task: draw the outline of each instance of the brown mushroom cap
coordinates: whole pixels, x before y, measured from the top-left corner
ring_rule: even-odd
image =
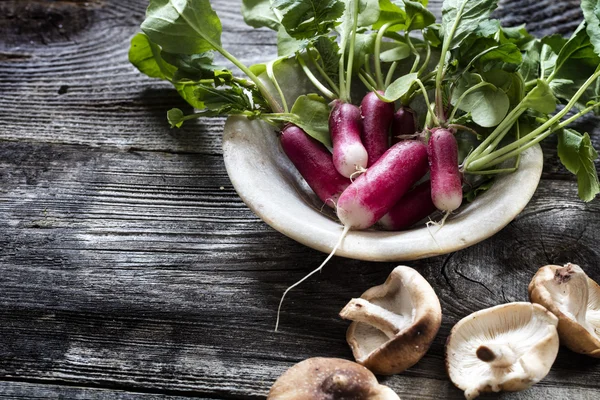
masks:
[[[563,267],[555,265],[548,265],[540,268],[533,278],[529,285],[529,294],[531,301],[542,305],[559,318],[558,329],[561,343],[575,352],[595,357],[600,358],[600,286],[586,275],[584,271],[577,265],[569,263]]]
[[[341,318],[354,320],[348,329],[346,337],[355,357],[356,361],[378,374],[395,374],[403,371],[417,363],[428,350],[440,327],[442,314],[439,300],[433,289],[425,279],[414,269],[404,266],[398,266],[391,273],[384,284],[372,288],[363,293],[360,299],[352,299],[340,313]]]
[[[379,384],[373,373],[361,365],[347,360],[335,358],[321,358],[317,357],[305,360],[293,366],[280,376],[271,388],[266,400],[332,400],[341,399],[382,400],[399,400],[399,398],[389,387]]]
[[[556,328],[559,319],[539,304],[524,302],[515,302],[501,305],[478,311],[464,318],[453,327],[447,341],[446,350],[446,367],[450,378],[457,387],[464,390],[466,399],[473,399],[483,392],[514,391],[524,390],[543,379],[549,371],[558,353],[559,340]]]

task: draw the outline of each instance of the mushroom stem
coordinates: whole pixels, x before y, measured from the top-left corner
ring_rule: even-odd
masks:
[[[393,313],[382,307],[372,303],[359,297],[358,299],[353,299],[341,310],[339,314],[341,318],[364,323],[369,325],[381,331],[389,338],[395,337],[409,322],[404,316]]]
[[[518,358],[512,349],[508,345],[502,344],[489,344],[485,345],[481,345],[476,351],[476,354],[479,359],[490,364],[492,366],[502,368],[511,366],[516,362]]]

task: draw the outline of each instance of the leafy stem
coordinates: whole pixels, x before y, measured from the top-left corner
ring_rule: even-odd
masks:
[[[346,70],[346,77],[345,84],[344,97],[339,97],[344,101],[349,103],[351,100],[351,84],[353,69],[354,54],[356,38],[356,33],[358,25],[359,4],[359,0],[353,0],[353,8],[352,17],[353,15],[352,28],[351,39],[349,44],[349,48],[348,63]],[[343,56],[342,58],[342,64],[343,62]]]
[[[377,89],[381,90],[385,89],[382,72],[381,65],[381,46],[383,37],[386,32],[395,22],[393,21],[385,24],[380,28],[378,32],[375,40],[374,51],[374,56],[375,70],[377,85]]]
[[[420,54],[415,47],[411,40],[409,35],[409,31],[405,31],[405,39],[411,51],[415,57],[415,59],[411,68],[410,73],[417,71],[417,68],[420,62]]]
[[[311,70],[307,66],[305,61],[299,52],[296,54],[296,58],[302,69],[313,85],[319,89],[323,95],[331,100],[335,99],[336,95],[323,85],[314,75]]]
[[[486,86],[492,86],[493,88],[493,85],[487,82],[483,81],[471,87],[462,94],[457,101],[448,119],[449,121],[453,120],[456,113],[459,109],[459,107],[461,103],[467,95],[480,88]]]
[[[306,52],[306,53],[311,63],[319,73],[326,81],[328,83],[335,93],[335,94],[339,96],[339,88],[333,81],[321,66],[317,60],[316,61],[310,49],[309,48]]]
[[[465,167],[466,170],[477,171],[497,164],[518,154],[544,139],[556,130],[565,127],[565,123],[574,121],[575,117],[579,117],[579,114],[561,123],[558,122],[576,105],[577,101],[587,89],[600,75],[600,66],[596,71],[579,89],[564,108],[540,126],[525,136],[507,145],[500,149],[478,158]],[[588,107],[582,111],[589,112],[592,108]]]
[[[398,65],[398,63],[397,61],[393,61],[387,73],[384,85],[386,85],[383,87],[387,88],[390,85],[393,78],[393,75]]]
[[[431,54],[431,46],[427,40],[425,40],[426,52],[425,60],[424,60],[423,64],[419,70],[417,71],[419,76],[421,76],[425,71],[429,63],[430,58]]]
[[[440,59],[437,70],[436,81],[436,107],[438,115],[443,118],[444,114],[443,106],[442,91],[441,86],[444,73],[444,67],[447,53],[448,53],[450,45],[460,22],[464,9],[467,3],[467,0],[463,0],[459,10],[458,11],[453,25],[450,31],[445,35],[440,55]]]
[[[281,100],[281,103],[283,107],[283,111],[287,113],[289,111],[286,99],[280,86],[277,79],[276,79],[273,68],[274,62],[275,61],[273,61],[266,64],[266,69],[267,75],[272,82],[277,91],[279,96]]]
[[[415,81],[419,86],[420,87],[428,110],[431,110],[431,105],[427,91],[420,79],[415,79]],[[435,114],[436,113],[432,113],[431,115],[433,122],[436,126],[440,126],[440,122],[438,118]]]

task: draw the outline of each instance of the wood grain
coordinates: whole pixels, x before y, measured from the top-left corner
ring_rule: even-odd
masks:
[[[128,42],[143,18],[146,1],[0,2],[0,212],[0,398],[175,398],[195,396],[205,398],[263,398],[276,377],[294,363],[313,356],[352,357],[344,338],[347,323],[336,316],[345,303],[367,288],[382,283],[396,264],[359,262],[335,257],[322,273],[291,293],[284,304],[280,333],[273,332],[276,309],[282,292],[323,260],[323,254],[297,244],[267,226],[247,209],[230,185],[222,160],[220,138],[224,119],[197,120],[180,130],[170,130],[164,118],[167,108],[186,106],[168,85],[141,76],[127,61]],[[471,312],[500,303],[527,299],[526,286],[538,267],[550,263],[576,262],[599,282],[600,204],[578,202],[574,179],[556,162],[555,143],[547,143],[544,177],[532,202],[514,222],[491,239],[462,251],[409,264],[427,277],[440,297],[444,314],[442,328],[429,353],[407,373],[383,379],[405,399],[461,399],[463,394],[448,381],[443,365],[444,343],[452,325]],[[562,349],[549,376],[529,391],[488,397],[508,399],[594,399],[600,389],[600,362]],[[214,5],[224,24],[223,44],[248,64],[275,54],[274,35],[266,30],[248,30],[240,19],[238,0],[217,0]],[[535,34],[572,31],[579,16],[572,2],[504,2],[497,15],[513,25],[529,20]],[[588,118],[577,126],[591,132],[598,145],[597,119]],[[57,26],[70,18],[78,21],[63,28]]]

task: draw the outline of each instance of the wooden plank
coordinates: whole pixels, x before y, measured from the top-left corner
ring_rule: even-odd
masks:
[[[190,396],[170,396],[172,395],[122,391],[124,390],[69,386],[48,382],[34,382],[0,381],[0,399],[24,399],[31,400],[35,399],[88,400],[132,400],[136,399],[149,400],[179,400],[188,399]],[[207,396],[203,398],[210,400]]]

